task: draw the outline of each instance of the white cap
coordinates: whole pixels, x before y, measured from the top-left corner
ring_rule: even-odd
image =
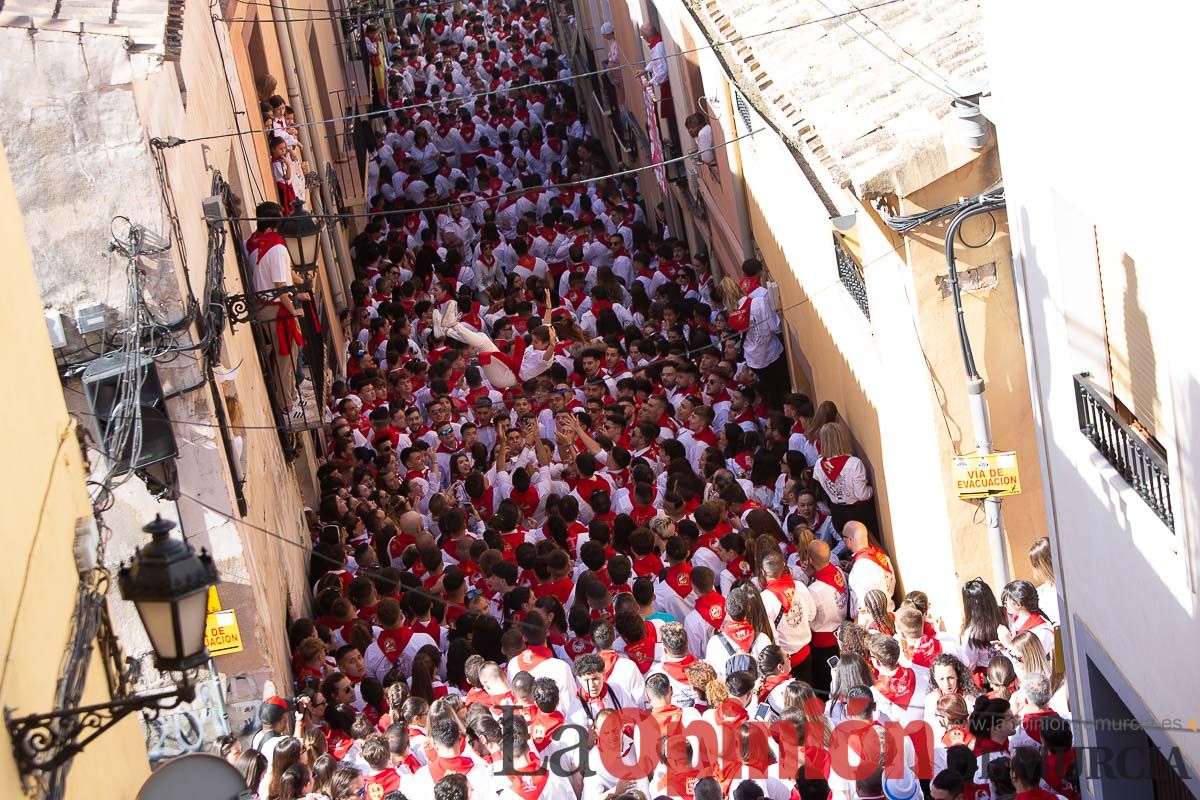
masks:
[[[606,22],[601,25],[600,31],[603,36],[612,36],[614,33],[614,28],[611,22]]]
[[[920,786],[918,782],[911,771],[905,768],[903,776],[896,778],[886,778],[883,783],[884,796],[889,800],[920,800],[923,796]]]

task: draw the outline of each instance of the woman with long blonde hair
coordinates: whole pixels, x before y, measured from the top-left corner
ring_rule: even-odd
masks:
[[[830,501],[830,512],[835,530],[840,534],[845,524],[853,520],[861,522],[870,529],[875,529],[876,525],[873,488],[870,484],[864,462],[852,453],[849,432],[844,423],[832,422],[821,426],[818,433],[820,444],[820,454],[812,474]]]

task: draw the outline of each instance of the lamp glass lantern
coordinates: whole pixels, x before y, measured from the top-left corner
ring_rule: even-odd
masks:
[[[182,671],[202,665],[209,658],[204,642],[206,623],[208,589],[220,581],[213,560],[204,549],[198,555],[188,543],[169,535],[176,523],[157,517],[142,529],[153,536],[151,542],[136,551],[130,565],[122,565],[118,577],[118,588],[123,599],[134,603],[154,650],[156,668],[162,671]]]
[[[322,223],[304,209],[304,201],[295,200],[292,211],[282,219],[279,228],[279,234],[284,240],[293,264],[300,270],[315,269]]]

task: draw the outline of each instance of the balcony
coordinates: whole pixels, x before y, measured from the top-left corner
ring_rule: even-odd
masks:
[[[1123,418],[1109,392],[1092,381],[1089,373],[1082,373],[1074,376],[1075,393],[1080,430],[1168,528],[1174,531],[1174,522],[1169,487],[1168,463],[1155,444]]]

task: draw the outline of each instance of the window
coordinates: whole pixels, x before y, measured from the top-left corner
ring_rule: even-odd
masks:
[[[839,277],[842,284],[868,320],[870,316],[868,300],[863,271],[860,265],[850,253],[844,249],[836,234],[833,239]]]

